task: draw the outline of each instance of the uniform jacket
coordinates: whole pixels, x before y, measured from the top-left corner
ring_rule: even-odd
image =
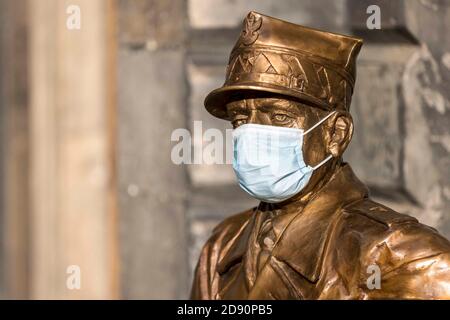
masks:
[[[266,211],[272,210],[270,205],[262,203],[257,207],[228,218],[215,228],[211,237],[203,247],[195,273],[191,295],[192,299],[450,299],[450,242],[432,228],[419,223],[415,218],[398,213],[370,199],[365,185],[356,178],[349,165],[342,165],[327,184],[305,205],[298,206],[294,203],[284,209],[292,218],[278,230],[279,234],[268,259],[260,271],[256,271],[254,265],[253,240],[258,233],[258,217]],[[376,284],[377,275],[380,282]]]

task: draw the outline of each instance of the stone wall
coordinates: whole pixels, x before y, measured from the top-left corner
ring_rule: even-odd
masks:
[[[402,78],[403,90],[406,105],[404,117],[405,134],[404,149],[404,187],[422,207],[420,218],[431,225],[436,226],[445,236],[450,237],[450,92],[450,39],[448,35],[450,28],[450,3],[446,1],[414,1],[405,8],[405,21],[407,27],[420,43],[420,47],[407,63],[407,67]]]
[[[449,81],[450,77],[450,42],[447,34],[450,29],[450,3],[443,1],[359,1],[345,0],[333,1],[317,0],[291,1],[197,0],[165,2],[167,1],[119,1],[119,156],[119,175],[122,255],[122,290],[124,298],[187,298],[193,270],[201,247],[207,238],[213,226],[226,217],[255,205],[255,201],[238,189],[230,165],[200,165],[176,166],[170,162],[170,134],[173,129],[183,127],[193,130],[193,122],[201,119],[203,128],[229,129],[229,124],[211,117],[203,108],[203,99],[208,92],[223,83],[228,55],[238,35],[241,22],[248,11],[253,10],[308,26],[361,36],[366,42],[359,58],[357,83],[352,108],[355,124],[354,138],[345,157],[352,165],[356,172],[369,186],[376,199],[395,209],[418,217],[450,238],[450,141]],[[366,7],[376,3],[381,7],[382,30],[367,30],[366,25]],[[202,144],[202,139],[194,139],[194,144]]]
[[[122,297],[129,299],[142,298],[155,299],[186,298],[187,286],[187,234],[188,230],[186,201],[188,189],[185,168],[171,163],[170,158],[171,146],[170,139],[172,130],[187,126],[187,84],[185,78],[185,57],[184,36],[186,29],[186,13],[184,1],[118,1],[118,10],[119,51],[118,58],[118,153],[119,193]]]

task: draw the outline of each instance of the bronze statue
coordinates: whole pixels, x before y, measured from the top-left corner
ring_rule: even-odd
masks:
[[[370,199],[367,188],[354,174],[350,166],[342,161],[342,155],[352,138],[353,124],[349,110],[356,72],[356,58],[362,45],[362,40],[355,38],[312,29],[286,22],[251,11],[246,17],[240,37],[231,53],[224,86],[209,93],[205,100],[206,109],[214,116],[231,121],[236,132],[234,168],[242,188],[261,201],[257,207],[230,217],[217,226],[202,250],[196,270],[191,295],[192,299],[450,299],[450,242],[432,228],[419,223],[415,218],[398,213]],[[272,171],[259,164],[241,164],[240,160],[254,157],[253,148],[264,146],[269,150],[263,154],[274,160],[273,151],[281,152],[277,168]],[[272,145],[261,137],[277,137],[280,141]]]

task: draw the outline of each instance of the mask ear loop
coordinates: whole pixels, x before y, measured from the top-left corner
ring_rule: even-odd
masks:
[[[314,129],[320,125],[330,117],[337,112],[335,111],[333,111],[325,117],[319,121],[313,126],[303,133],[303,135],[305,135],[310,132]],[[334,157],[331,154],[323,160],[318,164],[315,166],[311,168],[314,170],[315,170],[324,164],[332,158]]]
[[[314,129],[320,125],[330,117],[337,112],[335,111],[332,112],[319,121],[314,125],[303,133],[303,135],[305,135],[310,132]]]
[[[315,170],[324,164],[332,158],[333,157],[331,154],[323,160],[318,164],[315,166],[311,168],[314,170]]]

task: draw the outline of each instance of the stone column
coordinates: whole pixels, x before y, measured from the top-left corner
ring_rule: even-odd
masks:
[[[73,1],[49,0],[29,1],[29,31],[30,93],[31,197],[30,238],[31,259],[30,270],[32,298],[62,298],[105,299],[118,297],[118,263],[117,259],[114,157],[114,119],[115,115],[114,92],[115,65],[114,54],[114,2],[81,0],[66,13]],[[79,10],[80,29],[68,29],[66,20]],[[77,289],[77,281],[70,282],[69,276],[78,275],[79,270],[81,288]]]
[[[0,0],[0,7],[0,148],[0,233],[2,237],[0,241],[0,298],[27,298],[29,286],[28,261],[29,254],[28,245],[29,191],[28,193],[29,173],[28,167],[29,155],[28,88],[27,79],[28,66],[27,59],[27,8],[25,0],[12,1]]]

